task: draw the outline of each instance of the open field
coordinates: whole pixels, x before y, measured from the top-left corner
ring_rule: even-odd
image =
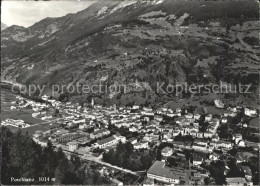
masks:
[[[48,123],[36,125],[30,126],[32,127],[23,128],[22,131],[29,134],[29,135],[33,135],[37,130],[42,131],[44,132],[60,126],[59,124],[50,122],[51,123]]]
[[[1,89],[1,120],[4,120],[8,118],[13,119],[17,119],[15,120],[21,119],[25,121],[25,123],[27,123],[31,125],[44,122],[45,121],[35,118],[33,118],[32,115],[33,112],[24,109],[22,110],[11,110],[10,107],[12,105],[11,103],[12,101],[16,101],[16,95],[11,92],[11,91],[3,89]]]
[[[3,120],[7,118],[18,120],[19,119],[24,120],[24,122],[29,124],[32,125],[36,124],[41,123],[44,121],[36,118],[33,118],[31,115],[31,113],[23,111],[15,110],[11,110],[13,111],[2,111],[1,115],[1,119]]]

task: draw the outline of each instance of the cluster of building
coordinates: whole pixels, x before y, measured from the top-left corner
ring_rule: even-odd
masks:
[[[155,184],[155,180],[158,183],[176,184],[193,185],[201,185],[205,184],[205,178],[210,179],[210,175],[209,171],[202,167],[202,165],[209,165],[213,161],[219,161],[222,155],[212,152],[200,151],[203,149],[195,148],[193,146],[193,152],[187,161],[187,157],[184,151],[188,147],[184,146],[173,147],[165,146],[161,151],[162,160],[154,162],[147,172],[147,178],[144,183],[144,185],[148,185]],[[253,185],[252,178],[252,172],[250,168],[241,164],[240,169],[244,173],[245,177],[227,177],[226,179],[227,185],[241,184],[242,185]],[[239,164],[246,161],[245,158],[237,157],[237,164]],[[225,161],[226,167],[225,165],[225,176],[230,169]],[[229,149],[232,147],[232,143],[227,146],[221,146],[221,148]],[[170,165],[170,161],[174,161],[176,165]],[[196,144],[203,144],[203,143],[196,140]],[[228,156],[225,150],[223,155]],[[205,140],[204,145],[209,144]]]
[[[18,95],[19,96],[16,96],[17,101],[14,101],[10,103],[12,104],[10,107],[11,110],[18,110],[27,109],[31,110],[33,119],[34,118],[39,118],[37,119],[47,120],[52,118],[52,112],[49,112],[50,108],[52,107],[51,102],[39,102],[22,97]],[[54,102],[59,102],[57,101],[56,101]]]
[[[24,97],[17,95],[19,96],[16,96],[17,101],[13,101],[12,104],[13,104],[10,108],[11,110],[16,109],[30,108],[34,111],[41,111],[45,109],[47,109],[51,106],[48,103],[44,102],[39,102],[24,98]]]
[[[25,123],[24,120],[18,119],[20,120],[11,119],[7,118],[7,119],[1,121],[1,124],[2,126],[6,126],[10,125],[10,126],[23,128],[30,127],[30,125]]]
[[[224,114],[216,116],[211,114],[202,114],[198,112],[191,113],[184,109],[177,108],[175,110],[167,108],[159,108],[155,110],[150,108],[145,107],[141,108],[137,105],[130,107],[116,107],[115,105],[110,107],[103,107],[95,104],[93,99],[90,106],[83,106],[76,103],[68,102],[64,103],[51,99],[47,96],[43,96],[44,103],[39,103],[19,97],[17,103],[19,108],[28,108],[28,104],[34,112],[31,116],[45,120],[55,117],[59,119],[49,130],[42,131],[39,127],[34,133],[33,137],[42,142],[46,140],[51,140],[55,146],[65,146],[64,150],[73,152],[83,148],[85,152],[91,149],[101,149],[108,150],[115,147],[121,141],[122,143],[131,142],[135,150],[145,149],[149,149],[156,144],[158,145],[162,142],[166,142],[172,144],[173,148],[167,147],[162,150],[161,155],[167,159],[169,157],[177,158],[179,162],[183,162],[180,166],[173,168],[167,166],[167,161],[155,161],[147,172],[147,178],[161,182],[173,184],[179,184],[183,182],[186,184],[202,184],[205,177],[209,177],[209,173],[204,169],[199,166],[203,163],[219,160],[219,155],[214,152],[214,150],[221,150],[225,153],[234,146],[244,147],[249,145],[243,138],[242,134],[233,134],[233,141],[227,141],[219,139],[217,132],[218,126],[228,123],[228,117],[236,117],[237,113],[241,111],[241,107],[229,108]],[[173,149],[192,149],[196,152],[209,153],[208,157],[198,155],[193,157],[188,166],[193,168],[187,170],[185,162],[185,154],[180,151],[177,152]],[[119,131],[123,128],[138,137],[128,139],[120,134],[112,132],[109,128],[111,126]],[[2,124],[15,126],[28,127],[24,122],[7,119]],[[255,116],[258,112],[254,109],[248,108],[244,108],[244,114],[251,117]],[[193,136],[194,142],[175,140],[179,136],[183,137],[188,136]],[[203,132],[201,129],[200,122],[207,123],[207,127]],[[215,101],[218,107],[222,107],[224,105],[219,101]],[[247,183],[250,183],[250,176],[245,178]]]

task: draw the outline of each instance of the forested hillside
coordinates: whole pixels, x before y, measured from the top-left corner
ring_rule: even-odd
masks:
[[[10,185],[19,184],[42,184],[46,185],[53,184],[97,184],[98,173],[94,171],[88,170],[85,163],[81,161],[77,155],[72,155],[70,159],[68,159],[61,149],[55,150],[51,143],[49,141],[48,146],[44,148],[34,142],[29,136],[24,134],[20,131],[13,133],[8,129],[4,127],[1,128],[2,148],[1,179],[1,183]],[[12,177],[15,179],[19,179],[21,178],[35,180],[28,182],[20,182],[11,181]],[[41,176],[43,181],[38,181]]]

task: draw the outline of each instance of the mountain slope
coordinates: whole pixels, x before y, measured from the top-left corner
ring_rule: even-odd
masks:
[[[53,84],[67,85],[79,83],[84,84],[99,84],[100,80],[105,84],[111,85],[116,84],[126,84],[130,87],[132,92],[141,92],[149,90],[150,99],[157,97],[156,92],[157,82],[166,84],[180,82],[187,82],[202,83],[224,81],[235,83],[239,81],[245,83],[252,82],[252,77],[257,81],[259,65],[259,48],[258,41],[259,24],[257,24],[258,16],[258,4],[254,1],[169,1],[99,1],[86,9],[75,14],[71,14],[58,18],[47,18],[28,28],[13,26],[9,27],[2,32],[2,80],[24,84],[45,84],[49,87]],[[112,98],[123,96],[110,93],[107,97]]]

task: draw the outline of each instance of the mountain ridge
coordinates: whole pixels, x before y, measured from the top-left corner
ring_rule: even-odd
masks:
[[[241,73],[246,72],[243,79],[245,83],[251,78],[247,76],[257,77],[254,70],[258,65],[257,61],[259,54],[256,47],[258,26],[256,22],[258,14],[255,2],[238,2],[242,4],[231,2],[203,2],[161,1],[145,2],[141,1],[124,4],[119,1],[95,2],[86,9],[74,14],[69,14],[62,17],[44,19],[27,28],[8,28],[2,32],[2,50],[3,72],[0,79],[23,84],[46,84],[50,86],[54,84],[98,83],[102,79],[107,79],[106,83],[111,84],[125,83],[133,86],[137,81],[147,83],[153,91],[156,87],[153,82],[175,83],[173,82],[216,83],[220,80],[235,83],[242,77]],[[154,90],[149,97],[158,97]],[[246,32],[250,32],[250,37],[246,39]],[[206,78],[200,77],[199,73],[203,73]],[[231,7],[235,7],[237,11],[231,11]],[[119,97],[114,94],[108,97]],[[142,87],[142,91],[146,91],[146,87]],[[245,4],[248,9],[242,9]],[[236,53],[242,51],[241,55]],[[245,62],[240,60],[246,58]],[[201,9],[205,11],[200,13]]]

